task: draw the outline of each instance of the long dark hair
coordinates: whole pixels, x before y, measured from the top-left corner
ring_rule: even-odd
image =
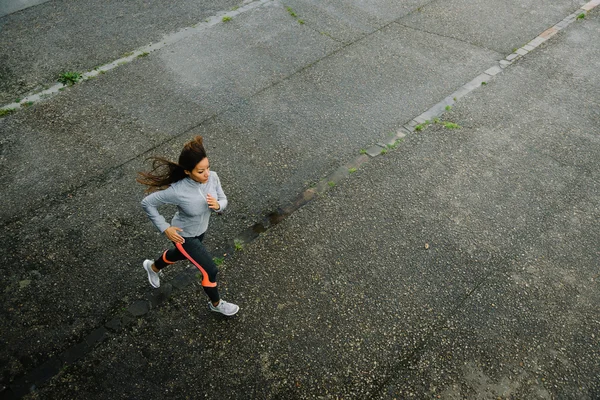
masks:
[[[152,160],[152,168],[150,172],[138,172],[138,177],[136,181],[147,186],[146,192],[151,192],[165,189],[170,185],[187,177],[185,171],[192,171],[200,161],[207,157],[203,144],[203,138],[197,135],[194,139],[186,143],[182,150],[177,164],[163,157],[151,157],[147,160]]]

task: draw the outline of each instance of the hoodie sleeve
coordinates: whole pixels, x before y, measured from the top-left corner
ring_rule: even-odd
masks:
[[[175,189],[172,186],[164,190],[152,193],[144,198],[141,203],[144,210],[153,224],[161,233],[171,226],[158,211],[158,207],[165,204],[176,204],[177,197],[175,193]]]
[[[215,212],[221,213],[224,211],[227,206],[228,202],[227,198],[221,186],[220,180],[217,174],[215,173],[216,182],[217,200],[220,206],[220,209]]]

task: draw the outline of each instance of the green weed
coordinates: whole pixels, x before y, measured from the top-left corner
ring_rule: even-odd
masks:
[[[387,144],[387,148],[390,149],[394,149],[398,147],[398,146],[402,141],[402,139],[398,139],[392,144]]]
[[[140,58],[145,57],[149,55],[149,52],[143,52],[136,57]]]
[[[297,18],[297,14],[293,11],[291,7],[288,7],[286,8],[288,12],[290,15],[291,16],[295,18],[296,16]]]
[[[444,125],[446,128],[451,129],[458,129],[461,127],[458,124],[450,122],[445,122]]]
[[[243,250],[243,242],[241,240],[237,239],[234,240],[235,251],[239,251]]]
[[[445,108],[446,111],[450,111],[452,107],[449,105],[448,104]]]
[[[225,16],[222,18],[222,22],[227,22],[232,20],[233,19],[229,16]]]
[[[214,256],[213,261],[217,266],[219,266],[224,263],[225,258],[223,257],[215,257]]]
[[[15,110],[13,109],[0,109],[0,117],[4,117],[9,115],[15,112]]]
[[[351,174],[357,171],[357,170],[358,169],[353,167],[348,169],[349,173],[351,173]]]
[[[81,75],[77,72],[65,72],[59,76],[58,81],[59,82],[65,85],[72,85],[76,83],[81,79]]]
[[[577,17],[577,19],[584,19],[586,17],[585,13],[580,13]]]
[[[367,153],[366,149],[361,149],[360,152],[361,155],[363,155]]]
[[[331,181],[329,181],[328,184],[330,187],[334,187],[336,184],[335,182]]]

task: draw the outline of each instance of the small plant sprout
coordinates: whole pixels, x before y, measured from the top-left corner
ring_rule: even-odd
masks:
[[[329,181],[328,184],[330,187],[334,187],[336,184],[335,182],[331,181]]]
[[[286,8],[287,10],[290,15],[290,16],[295,17],[298,15],[293,11],[291,7],[288,7]]]
[[[11,114],[16,110],[13,109],[0,109],[0,118],[3,117],[7,116]]]
[[[301,24],[305,24],[305,21],[301,19],[298,19],[298,23]]]
[[[435,117],[433,120],[434,123],[437,124],[440,122],[439,118]]]
[[[213,260],[216,265],[219,266],[224,263],[224,257],[214,257]]]
[[[348,172],[351,174],[356,172],[357,170],[357,168],[353,167],[351,168],[349,168]]]
[[[450,122],[445,122],[444,125],[447,129],[457,129],[461,127],[458,124]]]
[[[446,111],[450,111],[452,107],[449,105],[448,104],[445,108]]]
[[[124,56],[121,57],[125,58],[130,56],[134,54],[133,52],[128,52],[122,55]]]
[[[237,239],[234,240],[235,251],[239,251],[243,250],[243,242],[241,240]]]
[[[487,82],[484,81],[480,84],[483,85],[487,85]]]
[[[415,131],[420,131],[425,127],[421,124],[419,124],[415,126]]]
[[[400,139],[396,139],[393,144],[388,144],[387,147],[389,149],[394,149],[398,147],[398,146],[402,141],[401,137]]]
[[[363,155],[367,153],[366,149],[361,149],[360,152],[361,155]]]
[[[222,18],[222,22],[227,22],[232,20],[233,19],[229,16],[225,16]]]
[[[584,13],[580,13],[577,17],[577,19],[584,19],[586,16],[586,14]]]
[[[23,108],[24,107],[28,107],[33,105],[34,103],[33,101],[30,101],[22,103]]]
[[[457,99],[456,96],[455,98],[454,96],[453,101],[455,101],[456,103]]]
[[[388,151],[387,149],[382,149],[380,153],[381,155],[385,155]]]
[[[136,57],[140,58],[145,57],[149,55],[149,53],[147,52],[143,52]]]
[[[65,85],[72,85],[76,83],[81,79],[81,75],[77,72],[66,72],[62,74],[61,74],[58,79],[59,82]]]

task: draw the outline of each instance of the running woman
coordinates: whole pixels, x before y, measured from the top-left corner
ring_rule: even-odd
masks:
[[[217,287],[217,278],[218,269],[202,242],[208,226],[210,214],[214,212],[221,213],[227,205],[227,199],[222,189],[218,175],[210,169],[209,161],[205,153],[202,136],[196,136],[195,139],[185,144],[177,164],[161,157],[152,157],[153,163],[151,172],[140,172],[137,181],[148,186],[147,192],[151,193],[142,200],[142,206],[153,224],[161,232],[175,245],[153,261],[148,259],[143,262],[143,267],[147,273],[150,284],[157,289],[160,285],[159,271],[171,264],[186,259],[192,262],[202,273],[202,286],[209,298],[209,309],[229,316],[236,314],[240,310],[238,306],[221,299]],[[177,206],[177,211],[169,224],[158,211],[158,207],[164,204],[172,204]]]

